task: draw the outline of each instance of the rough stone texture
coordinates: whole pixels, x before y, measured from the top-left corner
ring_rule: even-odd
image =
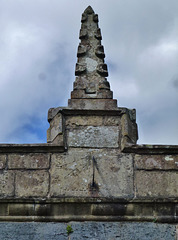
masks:
[[[175,226],[167,225],[169,224],[162,225],[151,223],[123,223],[125,222],[117,223],[104,223],[89,222],[85,223],[71,223],[72,228],[73,226],[74,231],[71,235],[71,240],[77,239],[81,240],[85,239],[102,240],[102,239],[113,240],[117,239],[124,240],[154,240],[152,239],[168,240],[166,239],[173,240],[175,237]]]
[[[95,180],[99,187],[100,192],[100,196],[119,197],[123,197],[129,198],[133,197],[133,169],[132,156],[130,155],[115,154],[115,155],[111,152],[106,153],[106,156],[103,150],[104,155],[100,154],[99,155],[95,160],[96,167],[95,174]]]
[[[59,107],[55,108],[50,108],[48,111],[48,122],[50,123],[53,118],[60,112],[61,108]]]
[[[17,171],[16,174],[16,182],[15,195],[18,197],[38,197],[38,196],[42,197],[47,196],[49,185],[49,174],[47,171],[43,170],[38,170],[34,171]]]
[[[136,154],[135,157],[135,165],[136,169],[161,169],[168,170],[172,169],[174,170],[178,169],[178,155],[140,155]]]
[[[84,98],[96,98],[96,95],[97,97],[97,98],[112,99],[113,97],[113,92],[107,89],[105,90],[106,89],[101,89],[100,92],[99,90],[97,95],[96,94],[89,94],[91,93],[86,94],[86,91],[82,89],[83,90],[76,90],[72,92],[71,93],[71,98],[77,99]]]
[[[36,223],[0,223],[0,240],[63,240],[82,240],[86,239],[95,240],[149,240],[175,240],[175,232],[176,226],[167,224],[144,223],[140,223],[112,222],[109,223],[105,222],[85,222],[81,223],[77,222],[63,223]],[[71,225],[73,231],[68,238],[66,229],[67,225]]]
[[[135,116],[135,109],[131,110],[128,110],[128,112],[122,115],[121,120],[121,133],[122,137],[121,142],[121,148],[124,149],[126,145],[135,144],[138,138],[137,126]]]
[[[90,150],[76,149],[72,149],[67,154],[62,156],[55,154],[52,156],[50,173],[51,175],[51,188],[50,192],[51,196],[66,196],[89,197],[93,196],[95,197],[99,196],[106,197],[133,197],[133,166],[132,159],[131,155],[127,155],[117,154],[117,150],[88,149]],[[94,185],[92,185],[93,181],[93,173],[94,175]]]
[[[143,171],[141,170],[136,172],[135,180],[136,190],[136,196],[138,197],[157,198],[177,198],[178,196],[178,172],[153,171]]]
[[[68,132],[68,146],[73,147],[90,147],[103,148],[103,147],[107,148],[111,148],[118,147],[119,137],[119,131],[117,126],[98,126],[100,127],[86,126],[88,127],[77,128],[73,130]]]
[[[70,99],[69,98],[68,103],[69,108],[74,109],[81,109],[85,110],[89,109],[96,110],[117,110],[117,100],[109,99]]]
[[[79,152],[66,153],[68,154],[62,156],[56,154],[52,155],[51,164],[51,168],[50,172],[51,176],[51,183],[50,194],[53,196],[87,196],[88,194],[88,184],[91,182],[92,178],[92,164],[90,155],[81,151],[77,151]]]
[[[0,197],[9,197],[14,195],[14,173],[11,171],[0,171]]]
[[[8,157],[8,168],[11,169],[47,169],[49,168],[49,164],[50,156],[49,154],[44,154],[32,153],[30,154],[9,154]]]
[[[117,116],[67,116],[66,119],[66,126],[72,126],[70,127],[81,126],[103,126],[101,125],[108,126],[118,126],[120,123],[120,118]]]
[[[105,77],[109,76],[108,75],[107,65],[104,62],[105,55],[104,52],[104,48],[101,44],[101,38],[102,40],[101,31],[98,25],[98,16],[93,10],[88,13],[87,8],[82,15],[82,22],[79,39],[80,37],[81,41],[79,44],[77,55],[78,58],[75,71],[76,79],[74,83],[74,89],[71,94],[71,99],[85,99],[90,98],[112,99],[114,94],[110,90],[110,86]],[[78,101],[74,104],[78,104],[78,108],[80,106],[80,102]],[[69,102],[69,103],[71,107],[71,103]]]
[[[63,139],[62,135],[63,131],[63,120],[62,120],[63,118],[61,113],[57,113],[53,119],[51,120],[50,118],[50,126],[48,130],[47,131],[47,142],[50,143],[54,142],[59,135],[61,135],[57,141],[58,144],[63,144]]]
[[[1,154],[0,157],[0,170],[4,169],[6,165],[6,155],[5,154]]]

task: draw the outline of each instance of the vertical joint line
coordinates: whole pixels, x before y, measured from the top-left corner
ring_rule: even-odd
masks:
[[[95,160],[94,155],[92,159],[93,167],[93,173],[92,186],[93,188],[95,185]]]

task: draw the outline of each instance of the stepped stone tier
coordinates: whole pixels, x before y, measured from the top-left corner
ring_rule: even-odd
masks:
[[[176,232],[176,225],[178,221],[178,146],[158,145],[137,145],[138,138],[135,109],[129,109],[117,106],[117,100],[114,100],[110,85],[106,78],[108,74],[107,66],[104,60],[105,56],[104,49],[101,43],[101,31],[98,25],[98,16],[90,6],[82,13],[80,36],[80,42],[78,47],[74,86],[67,107],[50,108],[48,114],[49,128],[47,132],[47,144],[0,144],[0,240],[21,239],[56,239],[60,240],[69,239],[66,230],[67,223],[71,225],[73,230],[70,235],[70,239],[147,239],[175,240]],[[58,222],[56,226],[53,222]],[[37,224],[33,222],[41,222]]]

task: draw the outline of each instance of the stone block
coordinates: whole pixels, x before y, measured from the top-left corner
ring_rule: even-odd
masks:
[[[117,100],[111,99],[70,99],[69,98],[68,103],[69,108],[76,109],[81,109],[85,110],[89,109],[96,110],[117,110]]]
[[[33,171],[17,171],[16,174],[16,180],[15,184],[16,186],[15,190],[16,189],[15,193],[17,197],[46,197],[48,192],[49,184],[49,174],[47,171],[43,170],[35,170],[37,171],[31,170]]]
[[[130,198],[133,197],[133,164],[132,155],[130,154],[113,154],[112,152],[104,153],[104,151],[102,152],[105,154],[99,154],[99,156],[96,156],[95,161],[95,180],[96,184],[99,188],[99,196],[114,197]]]
[[[178,169],[178,155],[140,155],[136,154],[135,157],[135,168],[138,169],[161,169],[166,170],[173,169],[171,170]]]
[[[10,171],[0,171],[0,197],[7,197],[14,196],[14,172]]]
[[[84,99],[88,98],[99,99],[112,99],[113,97],[113,92],[107,89],[101,89],[97,91],[96,92],[96,87],[92,92],[92,89],[87,88],[87,89],[83,90],[85,89],[75,90],[71,92],[71,99],[79,99],[83,98]]]
[[[155,171],[145,171],[139,170],[141,171],[136,171],[135,179],[136,193],[136,197],[157,198],[177,198],[178,196],[178,172],[172,172],[159,171],[161,172]]]
[[[68,141],[68,146],[73,147],[89,147],[104,148],[102,147],[111,148],[116,148],[118,147],[119,137],[119,130],[117,126],[101,126],[97,127],[89,126],[76,129],[78,128],[68,131],[67,135]]]
[[[57,196],[72,196],[76,197],[83,196],[88,196],[88,186],[91,181],[92,175],[92,170],[91,166],[92,166],[91,156],[86,152],[86,153],[82,151],[73,151],[75,152],[66,153],[66,155],[56,154],[52,154],[50,174],[51,176],[50,194],[52,197]]]
[[[66,119],[65,123],[67,127],[84,126],[101,126],[103,123],[103,117],[101,116],[67,116]]]
[[[126,146],[124,145],[135,144],[136,144],[136,142],[138,138],[137,127],[137,123],[136,125],[134,118],[132,121],[130,118],[131,113],[130,114],[129,116],[129,112],[128,112],[124,114],[123,114],[121,118],[121,132],[122,138],[121,143],[122,149]],[[130,112],[133,112],[131,110],[130,110]],[[132,116],[131,116],[132,118],[134,117]]]
[[[51,120],[58,114],[61,109],[62,108],[58,107],[56,108],[50,108],[48,111],[48,122],[50,123]]]
[[[116,116],[83,116],[77,115],[79,116],[66,116],[66,118],[65,123],[67,127],[84,126],[103,126],[101,125],[108,126],[118,126],[120,123],[120,117]]]
[[[5,168],[6,164],[6,155],[5,154],[1,154],[0,157],[0,170]]]
[[[133,167],[132,156],[129,154],[118,154],[117,150],[91,149],[86,150],[80,149],[73,149],[68,151],[65,155],[53,154],[51,161],[51,168],[50,172],[51,176],[51,184],[50,193],[52,197],[62,196],[91,197],[133,197]]]
[[[9,154],[8,157],[8,168],[11,169],[48,169],[49,167],[49,165],[50,155],[46,153],[46,154],[35,153],[31,154],[33,153],[29,154]]]
[[[50,126],[48,130],[47,131],[47,141],[48,143],[53,142],[58,135],[63,133],[63,125],[62,114],[60,113],[56,113],[58,114],[54,116],[54,117],[50,122]]]
[[[103,99],[101,98],[106,99],[113,99],[113,92],[107,89],[100,89],[97,93],[97,97]]]
[[[103,119],[103,125],[106,126],[119,126],[120,124],[120,116],[104,116]]]

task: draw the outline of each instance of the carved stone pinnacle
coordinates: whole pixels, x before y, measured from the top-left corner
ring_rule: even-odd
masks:
[[[71,94],[70,107],[75,101],[75,108],[79,102],[79,99],[87,99],[86,103],[90,99],[103,99],[103,101],[108,99],[113,100],[113,94],[111,90],[110,92],[110,87],[109,83],[106,78],[108,75],[108,71],[107,66],[104,61],[105,56],[103,44],[102,46],[101,42],[102,38],[101,31],[98,25],[99,19],[98,21],[98,16],[94,11],[90,5],[85,10],[82,15],[81,22],[81,27],[79,35],[80,42],[78,47],[77,56],[78,57],[76,65],[75,72],[76,78],[74,84],[74,88]],[[116,101],[113,106],[117,107]],[[107,103],[104,105],[107,106]],[[82,104],[84,105],[84,101]]]

